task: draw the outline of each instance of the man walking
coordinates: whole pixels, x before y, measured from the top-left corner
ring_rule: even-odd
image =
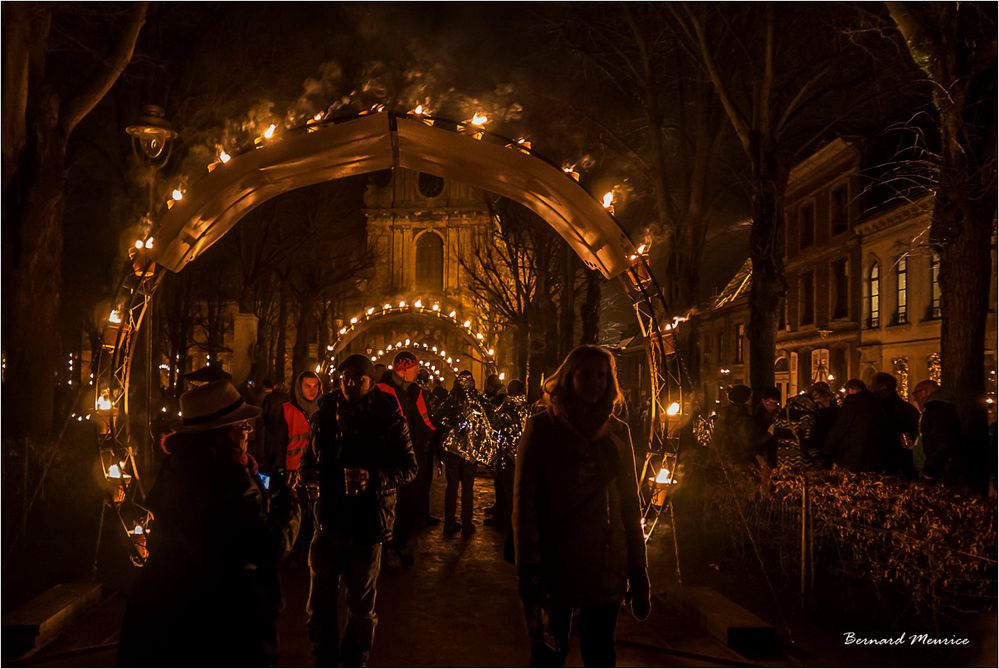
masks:
[[[420,386],[416,382],[420,369],[419,361],[413,353],[404,350],[395,356],[391,373],[386,376],[384,382],[376,384],[379,390],[395,397],[407,421],[418,465],[417,479],[399,491],[398,517],[393,539],[389,548],[389,554],[403,566],[412,566],[414,559],[408,549],[409,541],[413,531],[427,523],[429,518],[430,491],[433,471],[433,454],[432,445],[435,427],[430,418],[428,408]]]
[[[310,553],[310,588],[307,605],[308,627],[316,666],[365,666],[371,651],[377,619],[375,611],[376,586],[380,568],[382,543],[391,539],[395,518],[396,490],[416,478],[417,466],[408,427],[394,400],[375,387],[375,369],[367,357],[355,354],[340,364],[340,389],[321,398],[314,422],[313,448],[308,451],[301,468],[303,480],[318,478],[320,496],[316,516],[318,522]],[[346,590],[347,622],[341,644],[337,611],[341,584]]]

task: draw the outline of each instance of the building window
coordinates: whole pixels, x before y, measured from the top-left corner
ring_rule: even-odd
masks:
[[[868,314],[868,326],[872,328],[876,328],[880,326],[880,275],[879,264],[876,260],[870,268],[867,280]]]
[[[940,257],[935,251],[931,256],[930,261],[930,301],[927,315],[929,319],[937,319],[941,318],[941,291],[939,279],[940,265]]]
[[[894,320],[894,324],[904,324],[908,322],[907,303],[907,256],[903,254],[898,257],[896,264],[896,308]]]
[[[829,367],[830,354],[829,349],[822,348],[811,350],[811,375],[810,379],[812,383],[821,382],[829,383],[831,381]]]
[[[808,272],[801,275],[800,292],[800,310],[799,323],[803,325],[814,323],[814,272]]]
[[[717,350],[717,360],[719,363],[723,362],[724,355],[723,354],[723,343],[724,337],[723,333],[719,333],[716,338]]]
[[[843,319],[849,317],[849,291],[848,260],[845,258],[834,261],[831,266],[832,280],[831,282],[834,293],[832,301],[833,306],[832,313],[832,319]]]
[[[443,239],[435,233],[427,232],[416,239],[416,286],[418,290],[443,291]]]
[[[831,234],[836,235],[846,231],[849,227],[848,222],[848,189],[845,184],[834,189],[831,194],[830,207],[831,229]]]
[[[440,177],[424,173],[420,173],[418,177],[418,189],[421,195],[427,198],[435,198],[443,192],[444,186],[444,180]]]
[[[739,364],[743,363],[744,359],[744,350],[745,328],[744,323],[739,323],[736,327],[735,358],[735,362]]]
[[[814,226],[815,212],[813,204],[809,203],[802,206],[799,211],[799,248],[804,249],[812,245],[814,241]]]

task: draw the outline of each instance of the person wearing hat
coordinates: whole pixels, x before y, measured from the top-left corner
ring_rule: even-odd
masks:
[[[399,491],[397,523],[389,550],[389,555],[403,566],[411,566],[415,560],[408,548],[412,532],[428,523],[433,467],[433,453],[431,446],[436,427],[430,418],[429,411],[420,386],[416,381],[421,367],[418,359],[411,351],[401,351],[394,357],[392,369],[384,378],[383,382],[377,384],[378,389],[396,398],[408,424],[418,464],[418,473],[415,481]]]
[[[291,489],[270,487],[275,491],[268,495],[256,473],[256,463],[247,452],[248,437],[261,410],[246,403],[229,380],[219,379],[186,392],[180,397],[181,419],[161,443],[167,456],[145,504],[155,518],[148,531],[149,558],[130,594],[121,629],[118,660],[121,666],[182,666],[194,664],[209,666],[274,666],[277,661],[277,617],[282,605],[277,564],[293,543],[298,523],[298,507]]]
[[[367,357],[355,353],[341,363],[339,389],[322,397],[313,420],[313,441],[299,468],[302,480],[319,480],[319,497],[315,514],[316,529],[310,551],[310,588],[307,605],[308,629],[316,666],[365,666],[372,647],[377,619],[375,611],[376,586],[380,570],[382,545],[391,539],[395,522],[397,489],[415,480],[418,468],[409,429],[396,400],[376,387],[374,366]],[[341,644],[338,607],[341,584],[346,589],[347,621]]]

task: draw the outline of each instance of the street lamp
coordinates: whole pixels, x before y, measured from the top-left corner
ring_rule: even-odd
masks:
[[[149,236],[152,227],[156,178],[157,172],[164,167],[169,159],[174,141],[179,135],[167,120],[165,110],[157,105],[145,105],[136,123],[126,126],[125,131],[130,137],[132,152],[138,164],[144,167],[144,179],[147,192],[147,206],[142,222],[142,242],[139,247],[129,250],[135,260],[138,276],[151,276],[151,263],[146,263],[142,255],[153,246],[153,239]],[[149,334],[146,339],[146,371],[147,431],[150,452],[154,441],[152,411],[153,401],[154,349],[151,305],[147,305]],[[157,379],[156,388],[160,387]]]

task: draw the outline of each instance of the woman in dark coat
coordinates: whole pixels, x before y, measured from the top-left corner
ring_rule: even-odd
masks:
[[[237,390],[225,379],[189,391],[181,397],[183,423],[162,442],[168,456],[146,503],[155,518],[148,534],[149,559],[131,591],[122,625],[118,662],[125,666],[274,666],[277,659],[276,620],[282,604],[276,562],[290,549],[299,517],[293,492],[272,479],[272,495],[265,496],[254,463],[246,451],[249,433],[260,410],[243,402]]]
[[[614,415],[622,401],[612,356],[605,349],[584,345],[571,352],[557,372],[545,384],[547,410],[529,418],[516,459],[514,522],[515,550],[520,592],[532,641],[531,665],[563,665],[567,651],[572,610],[578,609],[581,652],[584,666],[615,666],[614,630],[621,602],[629,598],[635,617],[646,618],[650,608],[650,590],[633,451],[628,426]]]

